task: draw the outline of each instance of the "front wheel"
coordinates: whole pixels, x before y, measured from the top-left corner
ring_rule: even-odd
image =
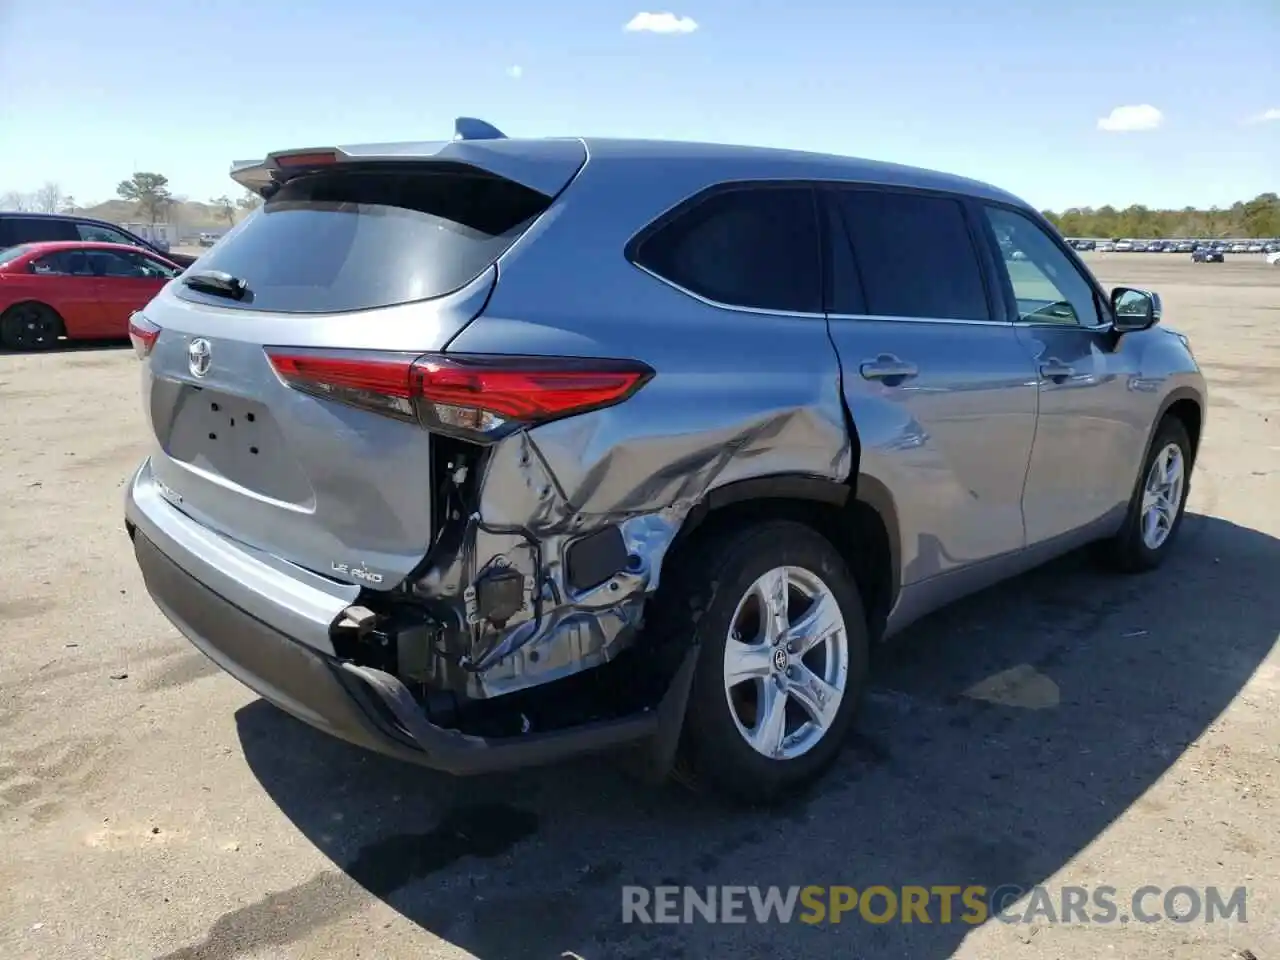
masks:
[[[841,556],[823,536],[800,523],[776,521],[708,538],[694,561],[683,565],[681,592],[688,600],[687,642],[697,643],[699,653],[684,730],[681,764],[694,780],[739,801],[770,801],[815,778],[836,758],[852,724],[867,670],[868,634],[860,596]]]
[[[1185,510],[1192,464],[1191,443],[1185,427],[1176,417],[1166,416],[1159,426],[1132,498],[1123,528],[1106,546],[1109,560],[1122,569],[1135,572],[1153,569],[1161,564],[1180,530]]]

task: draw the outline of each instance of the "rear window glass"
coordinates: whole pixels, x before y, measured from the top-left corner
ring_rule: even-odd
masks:
[[[551,202],[546,196],[521,185],[475,171],[399,169],[330,171],[292,179],[200,259],[198,271],[223,271],[243,281],[249,292],[240,302],[179,286],[179,296],[222,306],[263,311],[322,313],[361,310],[434,298],[462,287],[495,261]]]

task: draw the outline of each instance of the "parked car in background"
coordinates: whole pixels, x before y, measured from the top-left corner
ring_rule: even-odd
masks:
[[[968,179],[865,160],[717,144],[506,138],[486,125],[460,120],[455,141],[277,153],[233,168],[236,182],[265,196],[265,207],[161,293],[132,321],[153,445],[127,487],[125,521],[148,592],[199,650],[268,700],[322,729],[372,749],[455,773],[479,773],[625,745],[641,748],[652,764],[747,801],[767,800],[819,776],[847,741],[865,682],[869,647],[944,603],[1090,542],[1126,570],[1156,568],[1177,540],[1201,431],[1206,386],[1184,336],[1162,327],[1159,295],[1122,286],[1106,292],[1045,217],[1014,195]]]
[[[0,252],[0,346],[13,350],[35,350],[51,347],[59,338],[88,339],[126,338],[131,314],[143,306],[183,270],[177,264],[131,245],[75,242],[48,242],[16,245]]]
[[[1265,252],[1264,245],[1260,242],[1254,242],[1248,244],[1246,252],[1251,253],[1261,253]]]
[[[1114,248],[1116,252],[1129,252],[1134,251],[1135,245],[1133,241],[1125,239],[1123,240],[1115,241]]]
[[[1097,252],[1113,252],[1117,249],[1116,244],[1110,241],[1102,241],[1097,243],[1096,248]]]
[[[1205,263],[1221,263],[1225,261],[1225,256],[1224,252],[1215,248],[1206,247],[1194,251],[1191,255],[1192,262]]]
[[[184,268],[195,261],[196,257],[166,252],[133,233],[115,224],[100,220],[72,215],[28,213],[24,212],[0,212],[0,250],[20,244],[50,241],[124,244],[136,247]]]
[[[1182,252],[1187,253],[1191,252],[1196,248],[1196,244],[1193,241],[1185,240],[1177,243],[1175,247],[1176,252]]]

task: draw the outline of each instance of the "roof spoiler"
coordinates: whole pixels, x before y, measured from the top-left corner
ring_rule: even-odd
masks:
[[[455,120],[453,139],[446,141],[372,144],[346,147],[320,147],[273,152],[260,160],[240,161],[232,164],[230,174],[233,180],[252,192],[265,196],[280,179],[279,172],[290,167],[307,168],[352,161],[405,160],[446,160],[470,164],[536,189],[553,194],[564,184],[562,176],[539,176],[532,170],[515,171],[501,168],[512,167],[511,163],[478,162],[477,148],[507,142],[508,138],[495,126],[479,118],[459,117]],[[527,148],[523,151],[526,160],[536,160],[548,151]],[[574,143],[577,150],[584,150],[580,141],[541,141],[541,143]],[[561,146],[553,151],[563,157],[565,152]],[[552,179],[557,181],[552,189],[547,189]],[[514,159],[514,154],[507,149],[507,158]]]

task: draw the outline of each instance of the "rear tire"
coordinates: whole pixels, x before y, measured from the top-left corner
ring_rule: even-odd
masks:
[[[41,303],[22,303],[9,308],[0,318],[0,346],[16,351],[31,351],[47,349],[55,345],[66,330],[62,318],[51,308]]]
[[[709,535],[674,564],[672,589],[659,599],[652,623],[670,639],[699,647],[680,748],[676,777],[691,785],[708,788],[732,800],[755,804],[774,800],[817,778],[836,758],[851,728],[866,675],[869,640],[863,606],[856,584],[837,550],[815,530],[792,521],[768,521]]]
[[[1127,572],[1141,572],[1154,569],[1162,563],[1181,528],[1189,489],[1192,464],[1190,439],[1184,426],[1176,417],[1166,416],[1158,427],[1136,483],[1123,527],[1115,537],[1102,543],[1104,557],[1112,566]]]

